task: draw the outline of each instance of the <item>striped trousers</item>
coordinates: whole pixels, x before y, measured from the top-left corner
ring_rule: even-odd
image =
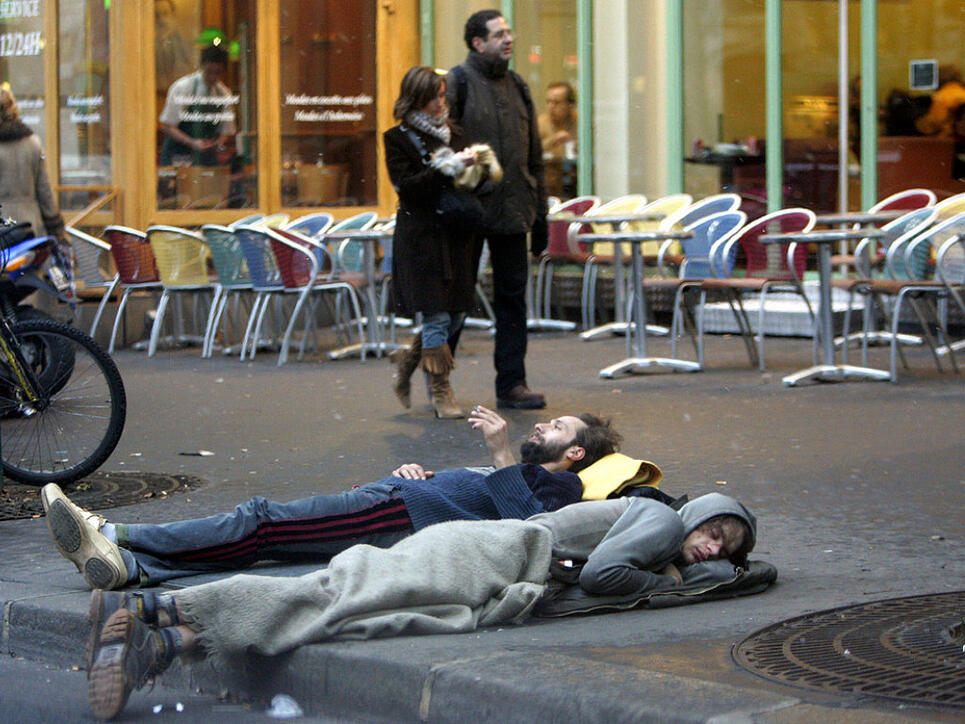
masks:
[[[161,524],[116,524],[117,544],[132,552],[139,566],[141,585],[154,585],[171,578],[201,573],[238,570],[264,560],[298,563],[324,563],[332,556],[353,545],[361,543],[387,548],[415,531],[397,485],[390,480],[363,485],[341,493],[315,496],[286,503],[273,502],[257,496],[238,506],[231,512],[197,519]]]

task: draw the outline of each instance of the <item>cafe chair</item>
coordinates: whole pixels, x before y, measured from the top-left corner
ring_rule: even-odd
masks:
[[[301,234],[311,237],[315,237],[326,230],[334,222],[334,218],[332,214],[328,212],[317,212],[304,215],[290,221],[282,227],[283,228],[296,231]]]
[[[333,240],[333,244],[329,245],[329,250],[333,252],[337,263],[336,271],[361,273],[363,269],[364,242],[347,239],[343,240]],[[377,212],[367,211],[355,215],[336,223],[328,229],[326,233],[339,231],[354,230],[366,230],[374,226],[378,219]],[[325,235],[320,238],[324,241]]]
[[[662,224],[662,228],[667,230],[687,228],[702,219],[720,213],[739,210],[741,203],[741,197],[735,193],[721,193],[712,195],[696,201],[666,218]]]
[[[105,237],[110,246],[110,252],[119,275],[118,289],[122,290],[108,347],[108,354],[114,354],[117,335],[121,325],[128,300],[132,293],[142,291],[161,292],[162,286],[154,254],[144,232],[120,225],[108,225],[104,230]]]
[[[704,319],[707,295],[711,292],[724,294],[732,312],[745,345],[752,365],[756,364],[761,371],[765,371],[764,350],[767,295],[779,292],[792,293],[802,298],[811,321],[815,362],[817,357],[817,333],[814,323],[814,311],[803,287],[803,277],[807,262],[807,245],[790,242],[764,245],[759,239],[766,234],[805,232],[812,230],[816,220],[815,214],[807,209],[794,207],[771,213],[750,222],[725,241],[714,246],[710,255],[712,277],[701,281],[698,317],[698,345],[703,359]],[[745,309],[744,299],[755,295],[758,305],[756,334]],[[756,336],[756,350],[753,343]]]
[[[910,211],[934,206],[937,198],[933,191],[921,188],[912,188],[891,195],[879,201],[868,209],[868,213],[872,214],[880,212],[893,211]],[[855,264],[854,253],[850,254],[833,254],[831,258],[832,266],[849,266],[854,268]],[[883,262],[885,254],[885,248],[879,245],[876,252],[876,258],[879,262]],[[860,228],[861,224],[855,223],[852,228]],[[866,246],[865,252],[870,249]]]
[[[673,228],[674,221],[670,221],[668,226],[668,220],[674,220],[681,213],[692,205],[693,199],[691,195],[684,193],[678,193],[661,197],[650,202],[638,209],[639,213],[650,214],[663,217],[652,221],[641,221],[628,223],[626,228],[630,230],[643,231],[669,230]],[[640,249],[645,261],[655,265],[659,251],[664,248],[664,257],[668,262],[673,254],[679,254],[679,242],[671,241],[669,245],[665,242],[654,241],[642,244]]]
[[[673,247],[673,240],[664,241],[659,252],[657,261],[662,273],[657,277],[644,278],[644,289],[662,289],[674,295],[670,333],[671,341],[671,357],[677,359],[678,340],[686,332],[694,344],[699,367],[703,369],[703,349],[692,307],[688,302],[687,291],[699,290],[703,280],[713,276],[710,259],[711,251],[719,244],[725,243],[747,223],[747,215],[739,211],[726,211],[699,219],[683,229],[693,233],[692,237],[679,240],[681,254],[675,256],[674,264],[678,275],[674,277],[667,272],[665,259],[666,253]]]
[[[313,293],[333,293],[347,298],[351,306],[360,341],[364,341],[364,332],[358,291],[355,285],[334,276],[334,261],[323,247],[309,237],[291,229],[282,228],[266,229],[278,267],[285,292],[297,295],[296,303],[289,316],[282,342],[277,365],[281,366],[287,361],[292,335],[300,313],[305,310],[305,325],[297,359],[302,360],[309,336],[316,338],[315,327],[316,308]],[[319,265],[319,258],[326,258],[327,262],[324,268]],[[362,362],[365,358],[364,343],[360,351]],[[334,321],[339,322],[337,313]]]
[[[202,357],[211,358],[219,324],[225,321],[222,331],[222,351],[226,354],[231,354],[230,339],[228,327],[240,326],[240,308],[243,297],[252,297],[252,283],[238,237],[234,228],[215,224],[206,224],[201,227],[202,240],[208,247],[210,257],[217,279],[213,298],[205,331],[205,337],[202,347]],[[234,297],[233,316],[224,317],[230,297]]]
[[[583,225],[574,224],[564,219],[548,221],[548,244],[539,261],[534,289],[535,309],[535,316],[531,323],[538,328],[573,329],[576,325],[561,319],[553,319],[551,306],[554,270],[556,266],[572,265],[583,268],[591,255],[575,241],[575,235]],[[600,200],[595,196],[581,196],[562,203],[549,213],[560,215],[582,216],[599,206]],[[574,234],[570,234],[570,226],[576,226]]]
[[[831,278],[831,287],[848,292],[848,302],[843,322],[843,336],[836,339],[835,344],[842,349],[842,361],[847,365],[848,347],[852,341],[860,341],[862,350],[862,366],[868,367],[867,348],[871,342],[890,342],[891,332],[886,329],[873,329],[875,310],[880,311],[887,329],[889,316],[879,296],[869,293],[874,278],[884,278],[885,272],[883,268],[889,249],[894,245],[902,247],[934,221],[937,215],[933,206],[913,210],[885,224],[881,229],[885,235],[881,237],[868,237],[858,242],[853,257],[855,276]],[[865,297],[862,318],[862,331],[850,333],[852,315],[855,300],[858,295]],[[903,335],[902,344],[923,344],[922,338],[914,335]],[[904,263],[892,261],[892,269],[898,264],[903,271]]]
[[[244,225],[262,228],[284,227],[290,220],[290,215],[286,213],[277,213],[275,214],[265,215],[256,220]]]
[[[947,324],[947,304],[950,299],[965,315],[965,210],[931,226],[906,243],[891,245],[885,264],[890,278],[872,280],[868,293],[891,299],[890,380],[897,383],[897,362],[903,338],[899,333],[903,303],[908,301],[930,350],[938,370],[942,370],[941,357],[948,354],[952,369],[957,373],[959,368],[953,352],[963,347],[965,340],[951,341]],[[907,360],[902,362],[907,369]]]
[[[208,273],[209,252],[201,234],[178,227],[162,225],[154,225],[146,229],[148,241],[154,254],[162,286],[162,292],[152,327],[148,352],[149,357],[153,356],[156,352],[168,305],[173,297],[180,299],[186,294],[193,296],[195,327],[200,327],[199,303],[210,294],[214,295],[216,284]],[[183,319],[179,308],[175,318],[176,342],[188,342],[194,340],[183,335]],[[206,335],[198,335],[198,342],[203,343]]]
[[[234,229],[250,276],[254,299],[242,341],[240,353],[241,361],[254,358],[260,340],[264,317],[270,303],[283,293],[285,289],[274,253],[271,246],[271,240],[265,228],[253,225],[243,225]],[[276,306],[275,318],[280,318],[280,312]],[[280,327],[280,320],[276,326]]]
[[[604,242],[594,244],[589,257],[584,265],[583,293],[581,302],[583,327],[586,331],[595,327],[597,296],[596,289],[600,265],[612,265],[614,257],[614,244]],[[639,194],[627,194],[600,205],[584,215],[593,216],[609,216],[635,213],[647,203],[647,197]],[[591,223],[590,227],[593,233],[607,233],[613,230],[614,226],[610,224]],[[630,257],[630,244],[623,244],[621,248],[622,258],[627,261]]]
[[[254,213],[234,221],[227,225],[231,228],[234,228],[241,225],[248,225],[256,223],[265,217],[265,214],[261,213]]]
[[[120,281],[120,275],[115,273],[112,277],[106,270],[106,262],[110,254],[110,244],[98,238],[71,226],[67,226],[64,231],[70,241],[74,252],[76,275],[83,283],[83,289],[78,290],[77,295],[79,299],[92,298],[100,298],[88,334],[94,337],[105,308],[114,295]]]
[[[936,203],[935,207],[938,221],[943,221],[965,211],[965,193],[961,193],[946,198],[941,201]]]

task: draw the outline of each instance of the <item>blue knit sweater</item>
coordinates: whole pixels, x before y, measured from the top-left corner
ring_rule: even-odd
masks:
[[[538,513],[551,511],[580,500],[582,495],[582,485],[578,476],[569,472],[551,473],[540,465],[518,464],[494,471],[490,468],[460,468],[436,473],[434,477],[423,480],[391,479],[398,487],[416,531],[431,524],[452,520],[470,520],[511,518],[522,519]]]

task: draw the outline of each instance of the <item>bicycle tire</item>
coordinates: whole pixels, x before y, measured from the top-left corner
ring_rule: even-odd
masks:
[[[17,482],[40,486],[49,483],[69,483],[93,472],[110,456],[119,441],[126,418],[126,395],[120,373],[111,357],[90,337],[74,327],[55,321],[29,320],[11,325],[12,330],[49,399],[45,407],[36,410],[24,405],[17,393],[20,388],[5,360],[0,360],[0,455],[4,474]],[[61,352],[68,347],[71,351],[70,355],[52,354],[52,350]]]

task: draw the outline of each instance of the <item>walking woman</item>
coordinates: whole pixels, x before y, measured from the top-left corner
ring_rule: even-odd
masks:
[[[444,221],[439,209],[440,198],[454,189],[453,183],[477,162],[477,150],[465,148],[459,129],[449,124],[445,78],[430,67],[419,66],[409,69],[402,80],[400,94],[394,105],[394,116],[400,123],[383,133],[388,173],[400,199],[393,239],[392,290],[395,311],[408,316],[422,312],[422,331],[408,348],[398,351],[393,357],[397,367],[393,391],[405,408],[411,407],[410,378],[420,364],[429,376],[433,408],[438,418],[462,418],[464,414],[455,401],[449,378],[454,362],[447,340],[461,325],[473,303],[476,277],[474,247],[477,242],[472,231]]]

